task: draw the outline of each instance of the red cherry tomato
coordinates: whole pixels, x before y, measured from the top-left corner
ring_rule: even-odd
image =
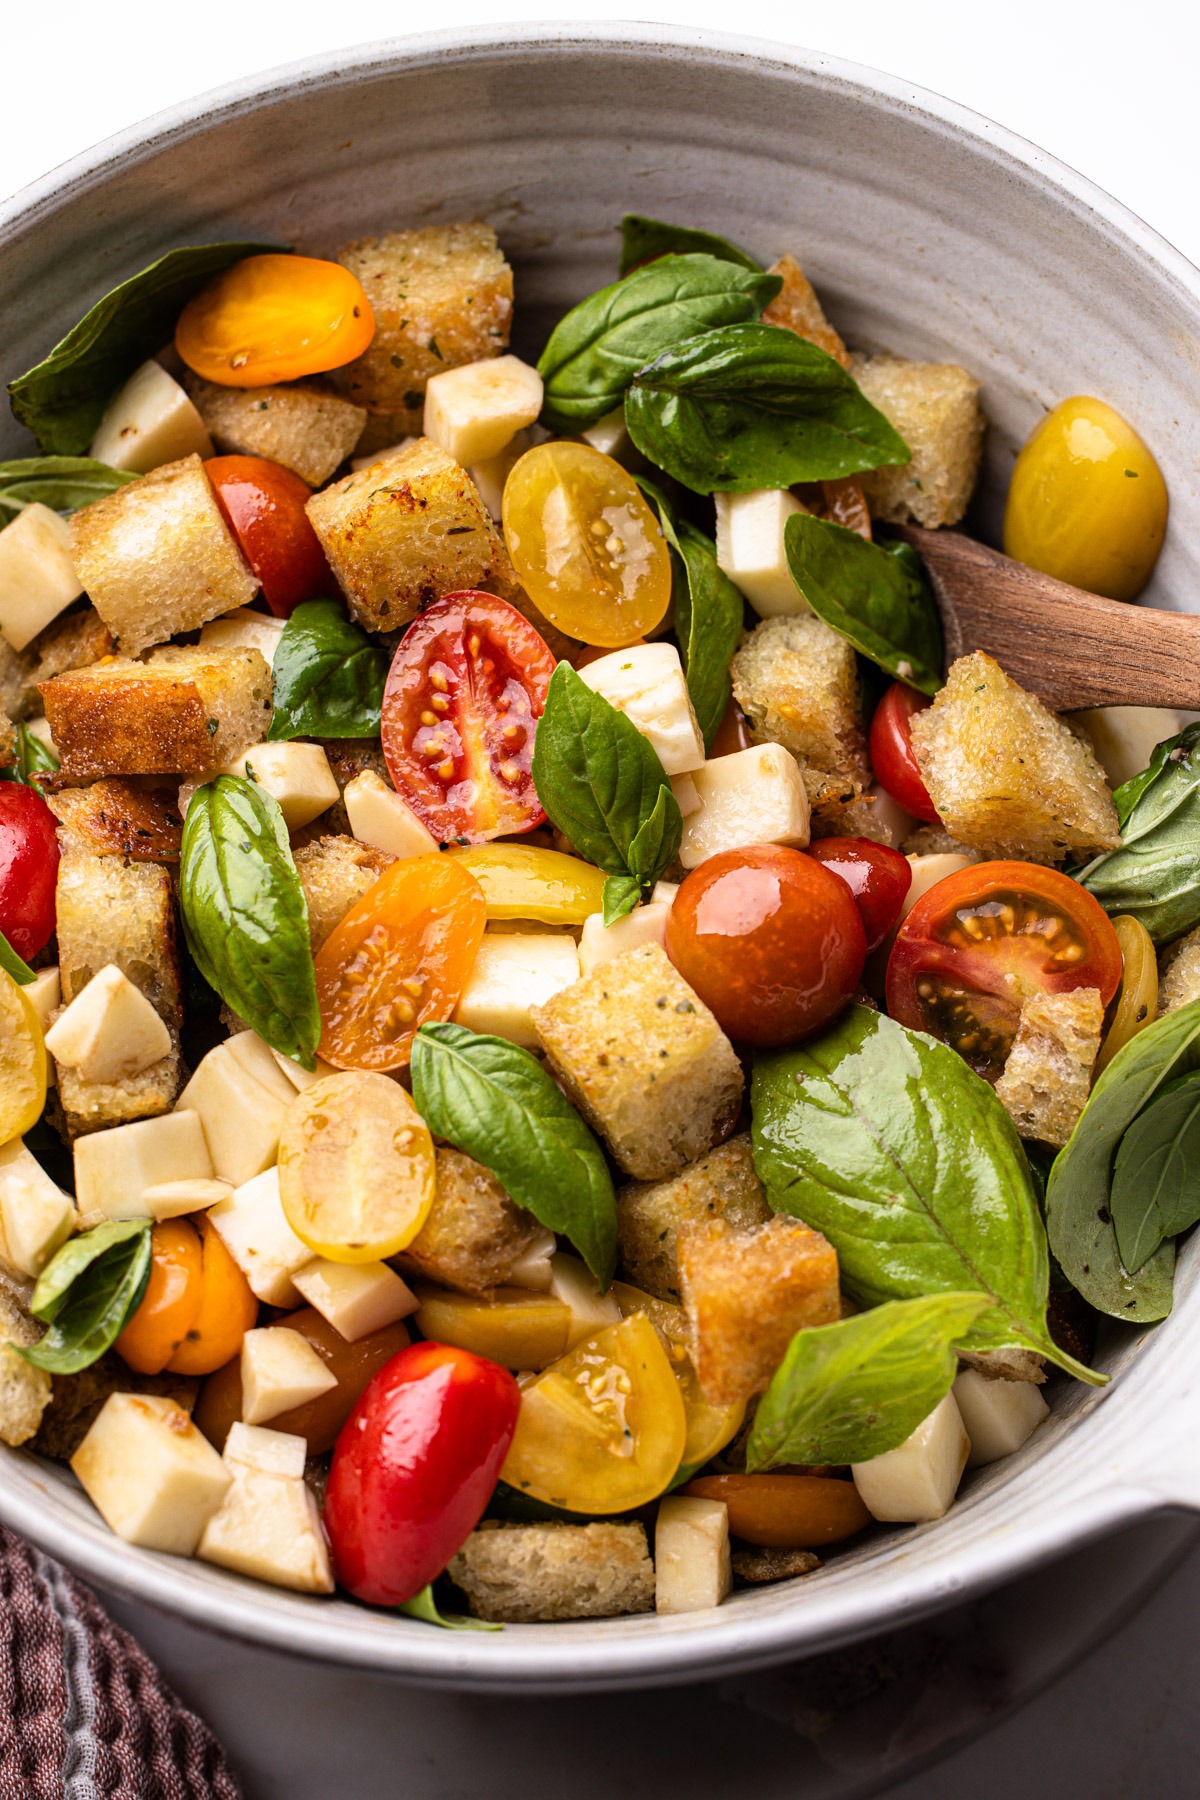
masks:
[[[873,715],[869,737],[870,759],[879,782],[899,805],[915,817],[929,823],[939,823],[939,818],[921,776],[911,742],[910,723],[912,715],[931,704],[928,698],[903,682],[894,682],[884,695]]]
[[[896,923],[912,880],[912,864],[897,851],[864,838],[833,837],[817,840],[809,845],[808,854],[840,876],[850,888],[863,920],[869,953],[881,943]]]
[[[512,605],[488,593],[464,589],[433,603],[409,626],[396,651],[382,702],[382,746],[394,786],[437,840],[476,843],[535,828],[546,819],[533,784],[531,769],[536,720],[542,712],[556,660],[536,630]]]
[[[299,476],[279,463],[256,457],[231,455],[209,459],[204,466],[222,513],[262,589],[267,605],[276,617],[287,617],[301,602],[338,591],[304,505],[313,492]]]
[[[441,1572],[479,1521],[495,1486],[516,1427],[521,1395],[512,1375],[497,1364],[460,1349],[432,1342],[419,1342],[393,1356],[370,1381],[339,1434],[332,1456],[324,1514],[338,1581],[356,1597],[371,1604],[396,1605],[414,1597]]]
[[[54,934],[56,919],[55,905],[59,852],[55,818],[42,795],[22,783],[0,781],[0,929],[17,954],[27,960],[38,954]]]
[[[764,1046],[793,1043],[821,1029],[841,1011],[859,984],[866,953],[866,934],[847,882],[801,851],[773,846],[761,846],[714,855],[685,877],[668,915],[665,946],[669,958],[734,1040]]]

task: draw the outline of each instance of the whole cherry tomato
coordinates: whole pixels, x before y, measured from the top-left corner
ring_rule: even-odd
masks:
[[[861,915],[866,933],[868,954],[880,944],[896,923],[912,880],[912,864],[896,850],[863,838],[834,837],[816,840],[808,846],[808,854],[840,876],[850,888]]]
[[[808,855],[788,847],[760,846],[714,855],[685,877],[667,918],[665,947],[669,958],[735,1041],[764,1046],[793,1043],[821,1029],[842,1010],[859,984],[866,953],[866,936],[860,912],[845,881]]]
[[[913,714],[931,704],[928,698],[903,682],[894,682],[884,695],[873,715],[869,737],[870,759],[879,782],[899,805],[915,817],[931,824],[940,821],[924,783],[912,748],[909,723]]]
[[[156,1222],[152,1229],[152,1271],[143,1298],[119,1335],[115,1348],[130,1367],[144,1374],[156,1374],[163,1370],[186,1375],[205,1375],[219,1369],[240,1351],[242,1339],[257,1321],[258,1303],[248,1283],[206,1214],[194,1220],[185,1218]]]
[[[361,355],[369,347],[375,332],[375,319],[365,292],[354,275],[339,263],[287,254],[264,254],[245,258],[215,277],[184,309],[177,324],[175,342],[183,362],[203,377],[222,386],[248,387],[289,381],[341,367]]]
[[[746,1542],[769,1547],[813,1547],[841,1541],[866,1527],[872,1518],[852,1481],[822,1476],[764,1473],[706,1476],[690,1482],[680,1490],[684,1495],[723,1502],[727,1506],[730,1530]]]
[[[54,933],[56,920],[56,887],[59,853],[55,818],[44,798],[31,787],[19,782],[1,781],[0,786],[0,930],[18,955],[27,960],[39,954]]]
[[[516,1428],[521,1396],[513,1376],[498,1365],[458,1348],[422,1341],[395,1355],[371,1380],[336,1440],[330,1469],[324,1515],[338,1581],[361,1601],[392,1606],[411,1599],[440,1573],[479,1521],[490,1498]]]
[[[302,602],[337,590],[322,549],[304,507],[313,492],[299,476],[279,463],[251,456],[231,455],[208,459],[204,466],[220,509],[262,589],[264,599],[275,617],[286,617]]]

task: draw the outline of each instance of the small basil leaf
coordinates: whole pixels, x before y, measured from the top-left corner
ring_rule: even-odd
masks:
[[[414,1102],[432,1132],[489,1168],[512,1199],[551,1231],[569,1237],[602,1287],[607,1288],[615,1269],[617,1217],[612,1180],[599,1142],[534,1056],[512,1044],[450,1023],[423,1024],[413,1042],[411,1070]]]
[[[390,661],[387,652],[349,619],[343,607],[333,600],[319,599],[300,604],[288,618],[273,659],[274,711],[268,737],[272,742],[302,737],[331,738],[378,737],[382,696]]]
[[[500,1631],[504,1627],[497,1623],[479,1620],[460,1614],[442,1613],[437,1605],[431,1584],[427,1586],[408,1601],[397,1603],[393,1609],[424,1622],[450,1630]]]
[[[869,1460],[902,1444],[948,1393],[958,1370],[955,1346],[963,1342],[990,1303],[982,1293],[946,1293],[884,1304],[831,1325],[798,1331],[757,1408],[746,1452],[746,1470],[753,1472],[778,1464],[838,1465]]]
[[[109,1350],[144,1295],[149,1279],[152,1259],[150,1221],[129,1221],[138,1228],[125,1237],[111,1242],[80,1269],[62,1295],[53,1303],[53,1316],[44,1336],[33,1346],[18,1347],[21,1355],[29,1362],[53,1374],[72,1374],[90,1366]]]
[[[1177,736],[1157,745],[1148,768],[1117,789],[1114,795],[1123,842],[1119,848],[1100,855],[1078,873],[1078,879],[1111,916],[1126,914],[1140,920],[1157,946],[1167,943],[1200,925],[1200,723],[1193,723]]]
[[[602,897],[602,923],[606,927],[614,923],[632,911],[640,901],[642,894],[641,884],[635,877],[623,875],[609,875],[605,881]]]
[[[669,254],[699,253],[732,263],[751,271],[762,272],[763,265],[737,246],[720,236],[701,230],[674,225],[644,215],[626,214],[622,220],[622,246],[620,270],[623,277],[641,263]]]
[[[0,779],[14,781],[39,789],[41,785],[32,779],[39,773],[52,773],[58,770],[61,762],[55,753],[27,728],[25,722],[18,722],[16,726],[17,761],[0,771]]]
[[[635,373],[669,347],[709,329],[756,318],[782,287],[780,278],[744,268],[709,255],[667,255],[594,294],[569,311],[553,332],[537,365],[545,383],[542,423],[555,432],[579,432],[618,407]]]
[[[0,932],[0,968],[20,986],[28,985],[36,980],[35,971],[29,967],[12,947],[2,932]]]
[[[312,1071],[321,1030],[306,903],[290,850],[286,828],[277,802],[251,781],[223,774],[197,792],[188,809],[183,832],[180,881],[181,911],[188,948],[206,982],[274,1048]]]
[[[179,313],[210,279],[234,263],[254,254],[281,251],[282,246],[249,242],[232,242],[175,249],[104,295],[39,364],[8,384],[12,410],[18,421],[34,433],[45,453],[81,457],[87,450],[108,403],[131,373],[172,338]]]
[[[107,1221],[86,1232],[73,1236],[52,1257],[37,1280],[30,1302],[30,1314],[44,1322],[51,1322],[61,1308],[73,1283],[96,1261],[115,1247],[125,1243],[149,1230],[149,1223],[144,1219]]]
[[[802,513],[791,516],[785,527],[785,547],[792,580],[815,614],[883,670],[932,696],[941,688],[943,647],[940,616],[921,561],[907,544],[879,545],[840,525]]]
[[[75,511],[137,479],[133,472],[118,470],[88,457],[49,456],[0,462],[0,524],[7,523],[27,505],[37,502],[63,514]]]
[[[635,375],[625,398],[625,419],[634,444],[649,460],[695,492],[745,491],[841,477],[911,459],[906,443],[834,358],[787,329],[756,324],[730,324],[676,344]]]
[[[1136,1274],[1165,1240],[1173,1238],[1200,1220],[1200,1070],[1168,1082],[1126,1130],[1115,1158],[1109,1206],[1118,1248],[1125,1267]]]

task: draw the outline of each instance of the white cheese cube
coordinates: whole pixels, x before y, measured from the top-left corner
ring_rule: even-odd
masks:
[[[167,1181],[213,1178],[214,1169],[202,1124],[196,1112],[179,1112],[94,1132],[76,1139],[73,1150],[77,1204],[82,1218],[90,1224],[105,1219],[154,1218],[145,1200],[146,1190]]]
[[[197,1179],[170,1181],[155,1184],[143,1190],[142,1199],[148,1215],[156,1221],[184,1217],[200,1211],[205,1211],[233,1193],[232,1183],[214,1178],[210,1180]]]
[[[306,1593],[332,1593],[334,1582],[328,1549],[321,1527],[316,1499],[302,1478],[261,1466],[264,1454],[257,1450],[258,1463],[229,1453],[237,1432],[247,1429],[235,1424],[231,1429],[223,1463],[231,1482],[219,1508],[208,1520],[195,1554],[202,1560],[278,1586]],[[304,1450],[304,1441],[288,1434],[256,1431],[257,1438],[277,1437]]]
[[[293,1282],[303,1299],[326,1319],[346,1342],[354,1343],[415,1312],[420,1303],[402,1279],[383,1261],[351,1265],[316,1258],[294,1273]]]
[[[573,939],[565,935],[485,932],[455,1014],[456,1022],[476,1032],[500,1036],[528,1049],[537,1048],[539,1041],[530,1016],[530,1007],[544,1004],[551,996],[578,981],[580,973],[579,951]]]
[[[283,633],[285,621],[249,608],[239,607],[204,625],[200,633],[199,642],[202,647],[257,649],[271,666]]]
[[[652,901],[642,905],[607,927],[602,924],[602,914],[592,914],[584,921],[578,948],[581,974],[586,975],[605,961],[650,942],[663,946],[670,903],[662,901]]]
[[[467,470],[481,499],[494,521],[501,523],[503,492],[513,466],[532,445],[533,435],[529,430],[522,430],[516,434],[508,445],[496,455],[471,465]]]
[[[983,1466],[1012,1454],[1020,1448],[1049,1415],[1049,1408],[1037,1383],[999,1378],[991,1380],[975,1369],[964,1368],[956,1379],[952,1391],[970,1441],[969,1468]]]
[[[235,1421],[229,1429],[222,1455],[227,1466],[240,1465],[286,1479],[302,1480],[307,1459],[307,1441],[298,1435]]]
[[[49,1028],[53,1016],[61,1006],[61,989],[59,966],[55,965],[38,971],[33,982],[23,987],[23,994],[33,1007],[44,1034]],[[56,1086],[56,1075],[53,1057],[47,1057],[47,1080],[49,1086]]]
[[[275,1307],[293,1307],[299,1304],[299,1296],[291,1277],[312,1259],[312,1252],[293,1232],[282,1209],[277,1169],[272,1168],[241,1185],[211,1209],[208,1216],[258,1299]]]
[[[319,744],[296,741],[255,744],[225,765],[223,773],[244,776],[254,781],[278,802],[289,832],[296,832],[337,802],[340,791],[324,750]]]
[[[286,1072],[282,1065],[290,1059],[279,1057],[259,1035],[250,1030],[238,1031],[226,1041],[229,1053],[248,1078],[257,1083],[286,1107],[292,1103],[298,1084]],[[307,1073],[296,1066],[302,1078]]]
[[[4,1261],[21,1274],[35,1279],[56,1250],[66,1241],[76,1226],[76,1213],[73,1198],[58,1187],[19,1138],[0,1147],[0,1233]]]
[[[687,773],[672,778],[671,783],[672,792],[682,816],[686,818],[699,809],[701,803],[699,793],[692,774]]]
[[[70,1462],[77,1479],[113,1531],[128,1543],[186,1557],[194,1552],[208,1520],[218,1508],[230,1484],[230,1474],[216,1451],[175,1402],[163,1396],[127,1393],[111,1393]]]
[[[654,1547],[656,1612],[664,1615],[708,1610],[721,1604],[733,1587],[727,1506],[722,1502],[670,1494],[659,1502]]]
[[[252,1329],[243,1336],[240,1361],[243,1422],[254,1426],[309,1402],[337,1385],[336,1375],[301,1333],[281,1326]]]
[[[1157,743],[1177,735],[1183,728],[1182,716],[1173,709],[1127,706],[1111,706],[1077,711],[1072,717],[1084,727],[1091,741],[1097,759],[1114,789],[1147,768]]]
[[[0,533],[0,632],[14,650],[20,651],[83,592],[83,585],[76,573],[69,552],[69,526],[63,518],[39,501],[27,505]]]
[[[680,884],[659,880],[655,884],[651,892],[650,903],[664,903],[669,906],[674,900],[679,891]]]
[[[717,560],[721,569],[744,595],[760,617],[802,613],[810,610],[789,572],[783,535],[788,518],[807,509],[787,491],[781,489],[715,495]]]
[[[85,1082],[118,1083],[141,1074],[168,1054],[173,1044],[169,1032],[151,1003],[115,964],[108,964],[93,977],[62,1012],[46,1034],[46,1046],[58,1064],[74,1069]]]
[[[343,798],[352,835],[359,841],[399,858],[404,858],[438,851],[438,843],[401,796],[374,771],[367,770],[352,779],[344,789]]]
[[[278,1052],[270,1048],[270,1053],[280,1071],[293,1089],[297,1092],[302,1092],[315,1082],[337,1072],[334,1067],[319,1058],[315,1058],[316,1066],[312,1071],[302,1068],[300,1064]]]
[[[866,792],[862,798],[871,805],[872,830],[871,835],[874,840],[896,849],[918,828],[920,821],[905,811],[885,789],[877,787]]]
[[[59,755],[48,720],[42,715],[25,720],[25,727],[27,734],[35,739],[47,750],[56,756]]]
[[[634,449],[626,425],[624,407],[620,406],[604,416],[580,434],[581,439],[603,454],[623,463]]]
[[[423,427],[425,435],[464,467],[496,456],[509,444],[517,432],[535,423],[543,403],[543,381],[537,370],[511,354],[446,369],[430,378],[425,389]]]
[[[863,1501],[874,1518],[884,1522],[919,1523],[941,1519],[953,1501],[970,1453],[970,1441],[953,1395],[949,1393],[901,1445],[868,1461],[852,1464],[852,1476]]]
[[[351,471],[357,473],[368,468],[400,451],[408,448],[420,440],[414,435],[407,435],[392,445],[355,457],[351,459]]]
[[[271,1065],[269,1086],[251,1063],[250,1046],[235,1049],[237,1036],[215,1047],[204,1057],[176,1103],[176,1116],[187,1113],[199,1117],[211,1155],[211,1173],[238,1186],[275,1164],[284,1115],[295,1093],[266,1052],[266,1062]]]
[[[550,1259],[551,1275],[548,1292],[567,1306],[570,1314],[567,1349],[600,1331],[620,1322],[622,1314],[613,1292],[602,1294],[594,1277],[580,1258],[565,1252],[556,1252]]]
[[[678,650],[669,643],[650,643],[612,652],[578,669],[579,679],[629,718],[655,749],[668,777],[699,769],[705,761],[703,741],[689,695]]]
[[[557,1248],[557,1239],[550,1230],[543,1229],[517,1262],[512,1265],[505,1279],[505,1285],[523,1287],[532,1291],[549,1292],[553,1273],[552,1260]]]
[[[143,475],[162,465],[196,454],[203,459],[214,455],[212,442],[197,409],[180,384],[154,359],[141,365],[111,400],[100,421],[88,454],[114,468]]]
[[[774,844],[798,847],[808,845],[810,833],[809,805],[803,779],[795,759],[778,744],[756,745],[709,762],[693,776],[701,801],[699,809],[684,821],[679,860],[690,871],[717,853],[758,845]]]

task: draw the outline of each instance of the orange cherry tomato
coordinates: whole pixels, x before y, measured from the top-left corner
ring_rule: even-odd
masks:
[[[455,859],[435,853],[401,859],[390,867],[343,919],[315,958],[317,989],[323,1028],[319,1055],[337,1069],[386,1071],[408,1066],[413,1036],[424,1021],[451,1019],[473,964],[486,924],[487,903],[481,884]]]
[[[231,455],[209,459],[204,466],[222,514],[260,585],[266,602],[274,616],[286,618],[301,602],[323,595],[337,595],[336,585],[304,505],[313,492],[297,474],[278,463],[258,457]]]
[[[852,1481],[823,1476],[759,1473],[700,1477],[679,1489],[683,1495],[721,1501],[727,1505],[730,1534],[750,1543],[774,1548],[811,1548],[844,1540],[871,1523],[871,1516]]]
[[[170,1372],[185,1375],[208,1375],[239,1353],[245,1333],[254,1327],[258,1316],[258,1302],[245,1277],[206,1214],[196,1220],[202,1247],[202,1275],[199,1307],[186,1334],[166,1366]]]
[[[213,279],[184,309],[176,327],[175,346],[186,365],[207,380],[223,386],[248,387],[289,381],[338,368],[360,356],[371,343],[375,330],[374,315],[363,288],[351,272],[336,262],[282,254],[265,254],[243,259]]]
[[[194,1221],[187,1219],[160,1221],[152,1227],[152,1270],[143,1299],[116,1341],[116,1349],[129,1366],[142,1374],[168,1372],[191,1375],[206,1374],[220,1367],[239,1351],[242,1339],[257,1319],[257,1300],[206,1215]]]
[[[715,734],[708,754],[710,760],[739,752],[752,746],[753,739],[745,716],[735,699],[731,696]]]

